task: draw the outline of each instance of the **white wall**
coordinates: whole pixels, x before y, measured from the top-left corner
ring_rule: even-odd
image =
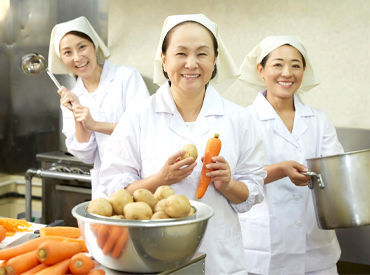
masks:
[[[110,0],[108,15],[108,43],[112,53],[111,59],[114,63],[135,66],[145,77],[152,78],[153,60],[163,21],[168,15],[190,13],[203,13],[218,24],[223,39],[238,66],[249,51],[262,39],[267,35],[288,34],[298,35],[305,44],[321,82],[319,86],[300,96],[305,103],[319,109],[323,109],[335,126],[370,129],[370,4],[369,0],[251,0],[114,0]],[[237,82],[230,87],[220,86],[218,91],[226,97],[242,105],[251,104],[256,93],[240,87]]]

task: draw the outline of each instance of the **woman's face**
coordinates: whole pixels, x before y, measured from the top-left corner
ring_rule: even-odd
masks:
[[[169,80],[171,81],[171,90],[174,92],[189,93],[198,93],[204,91],[206,84],[210,81],[216,60],[212,38],[208,30],[204,27],[196,23],[188,22],[173,29],[169,38],[166,53],[162,53],[162,58],[164,71],[167,72]]]
[[[258,74],[260,78],[264,79],[267,89],[267,95],[282,98],[291,98],[301,85],[304,72],[304,69],[302,57],[299,51],[295,48],[288,45],[284,45],[271,51],[264,67],[260,64],[257,65]]]
[[[96,51],[93,43],[86,39],[81,37],[74,34],[69,33],[62,38],[60,42],[60,54],[62,61],[68,69],[74,74],[83,78],[92,75],[98,66],[97,62]]]

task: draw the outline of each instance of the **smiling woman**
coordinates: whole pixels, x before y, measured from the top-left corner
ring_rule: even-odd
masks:
[[[52,29],[49,51],[49,68],[51,72],[58,74],[73,74],[76,78],[76,85],[71,91],[63,86],[58,90],[63,114],[63,132],[66,137],[66,146],[69,152],[84,162],[90,164],[94,163],[94,168],[90,171],[92,184],[92,198],[99,192],[98,174],[104,147],[107,139],[112,132],[120,118],[129,106],[141,101],[150,95],[137,69],[125,66],[117,66],[106,60],[110,54],[108,49],[85,17],[80,17],[73,20],[58,24]]]

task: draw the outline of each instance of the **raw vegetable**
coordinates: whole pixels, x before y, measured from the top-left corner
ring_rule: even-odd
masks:
[[[6,237],[6,233],[7,233],[6,229],[2,226],[0,224],[0,242],[4,240]]]
[[[91,270],[88,274],[89,275],[105,275],[105,271],[102,269],[93,269],[95,270]]]
[[[48,266],[44,264],[40,264],[36,266],[35,267],[30,269],[25,272],[21,273],[21,275],[33,275],[47,268]]]
[[[0,250],[0,259],[2,260],[6,260],[19,255],[32,251],[37,249],[40,244],[49,239],[48,237],[39,237],[41,238],[36,238],[23,243],[13,247],[7,248]]]
[[[9,218],[0,218],[0,225],[4,227],[7,233],[7,236],[11,236],[15,234],[16,232],[29,231],[29,229],[31,226],[31,224],[24,220]]]
[[[7,272],[5,267],[7,262],[6,260],[2,260],[0,263],[0,275],[7,275]]]
[[[59,236],[71,238],[77,238],[81,237],[81,233],[79,229],[80,228],[75,227],[65,226],[57,226],[55,227],[44,227],[40,229],[40,235],[41,237],[48,236]]]
[[[66,241],[62,242],[50,240],[50,241],[45,242],[40,245],[37,250],[37,256],[41,262],[47,265],[52,265],[68,258],[70,258],[74,255],[82,251],[83,249],[80,243]]]
[[[205,150],[204,160],[199,183],[196,194],[197,198],[199,199],[203,197],[207,189],[210,182],[211,178],[206,176],[206,173],[210,172],[211,170],[206,168],[206,165],[212,163],[212,158],[219,155],[221,148],[221,141],[219,138],[219,134],[215,133],[214,137],[209,139],[207,142]]]
[[[40,264],[40,263],[37,257],[37,253],[36,250],[35,250],[19,255],[8,260],[6,266],[7,274],[11,275],[15,274],[19,274],[28,270]]]
[[[41,272],[37,273],[37,275],[62,275],[67,274],[67,272],[69,268],[70,258],[69,258],[50,266],[49,267],[42,270]]]
[[[120,235],[117,241],[115,242],[111,255],[114,258],[119,258],[121,254],[123,249],[127,243],[129,233],[127,228],[123,227],[121,227],[120,230]]]
[[[73,255],[69,264],[69,269],[72,273],[73,274],[86,274],[95,267],[95,264],[93,260],[89,257],[83,253],[80,253]]]

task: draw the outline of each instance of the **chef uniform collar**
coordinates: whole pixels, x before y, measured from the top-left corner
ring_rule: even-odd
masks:
[[[244,81],[251,85],[260,91],[266,88],[265,82],[258,75],[257,69],[257,65],[271,52],[277,48],[283,45],[288,44],[294,47],[301,53],[305,60],[306,66],[303,76],[302,83],[300,89],[304,91],[307,91],[320,84],[316,77],[310,59],[304,46],[298,37],[287,35],[285,36],[269,36],[264,39],[256,46],[252,50],[245,58],[240,68],[240,74],[239,79]]]
[[[48,64],[49,69],[52,73],[57,74],[70,74],[70,72],[65,66],[62,61],[60,57],[59,45],[62,38],[69,32],[73,31],[77,31],[85,34],[89,36],[93,42],[96,50],[99,64],[102,64],[106,58],[110,57],[110,53],[107,47],[89,22],[86,17],[82,16],[69,21],[68,21],[55,25],[53,29],[52,29],[49,47]]]
[[[202,14],[187,14],[183,15],[178,15],[168,16],[164,22],[161,33],[159,41],[155,55],[154,63],[153,82],[159,85],[161,85],[167,81],[168,81],[163,74],[162,67],[162,60],[161,58],[162,46],[164,39],[169,31],[177,25],[183,22],[191,21],[199,23],[205,27],[213,34],[217,41],[218,45],[218,55],[216,63],[217,65],[217,73],[215,77],[210,81],[212,82],[219,83],[227,79],[231,79],[236,78],[237,74],[237,68],[234,62],[226,48],[223,42],[219,33],[217,24],[212,21]]]

